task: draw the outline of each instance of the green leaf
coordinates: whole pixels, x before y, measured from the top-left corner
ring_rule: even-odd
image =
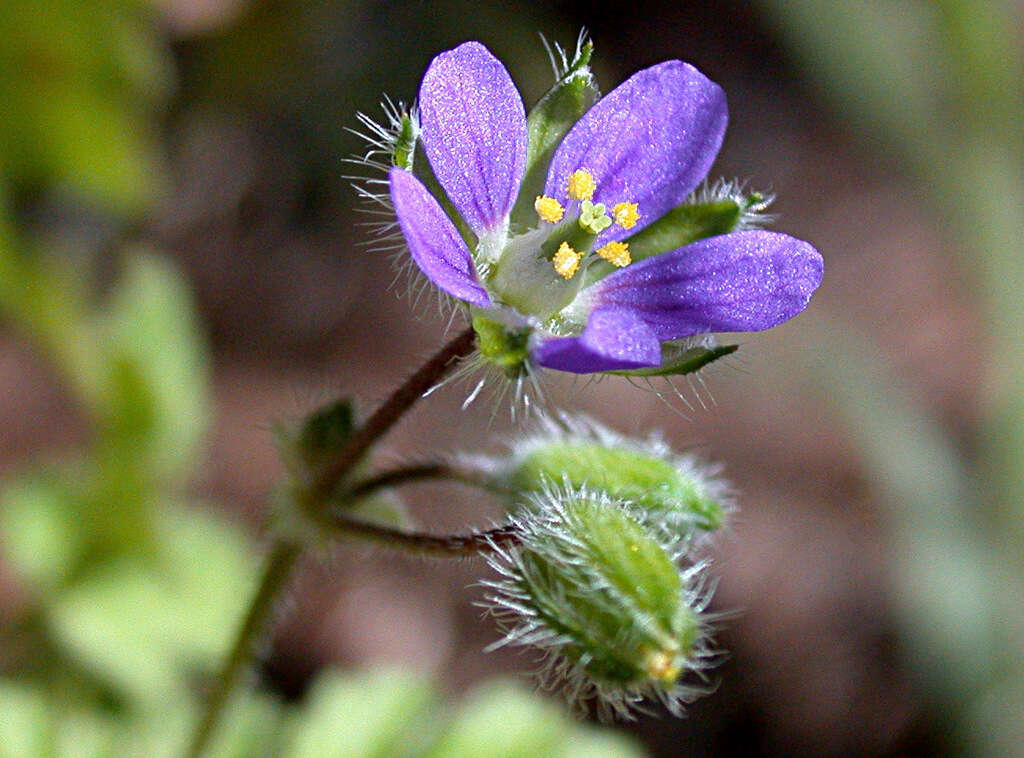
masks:
[[[0,536],[5,556],[15,567],[20,577],[29,581],[37,592],[50,592],[63,585],[78,564],[85,541],[83,530],[89,528],[75,517],[76,510],[69,502],[71,494],[64,483],[53,477],[27,476],[6,486],[0,493]]]
[[[142,706],[159,706],[187,691],[191,671],[197,667],[212,667],[227,650],[246,600],[254,590],[256,570],[250,548],[240,533],[204,511],[164,505],[156,514],[156,556],[147,560],[134,556],[112,560],[47,602],[46,615],[55,638],[92,673],[131,701]]]
[[[696,372],[709,364],[738,350],[738,345],[726,345],[710,347],[699,346],[695,347],[666,343],[663,347],[662,365],[649,368],[606,372],[624,376],[647,377],[657,377],[680,376]]]
[[[466,756],[485,756],[491,758],[641,758],[643,751],[626,737],[607,730],[577,723],[567,715],[563,705],[527,691],[517,684],[499,680],[476,688],[469,696],[435,747],[426,754],[430,758],[462,758]]]
[[[285,758],[393,758],[397,756],[419,754],[412,750],[430,724],[429,711],[436,705],[432,684],[423,677],[395,670],[357,674],[323,674],[308,696],[305,706],[292,723],[290,747],[282,753]]]
[[[146,23],[135,0],[85,4],[71,0],[7,0],[0,4],[0,96],[5,106],[5,118],[0,120],[0,150],[6,169],[16,181],[64,183],[116,213],[135,214],[151,203],[162,183],[157,147],[156,104],[170,93],[173,63],[161,35]]]
[[[108,362],[106,413],[116,445],[128,448],[138,467],[158,477],[187,478],[207,429],[210,412],[208,358],[189,290],[179,271],[166,258],[142,252],[126,257],[124,274],[105,312],[106,334],[104,344]]]
[[[566,739],[570,723],[562,708],[539,697],[531,696],[518,687],[502,682],[484,686],[474,691],[447,728],[436,746],[427,753],[428,758],[463,758],[467,756],[486,756],[490,758],[536,758],[540,756],[557,756]]]
[[[46,699],[40,692],[12,683],[0,682],[0,743],[4,758],[35,758],[52,754],[54,749],[51,717]]]

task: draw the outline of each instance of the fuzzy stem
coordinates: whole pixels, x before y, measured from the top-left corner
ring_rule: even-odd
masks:
[[[399,467],[381,472],[353,484],[345,489],[345,498],[353,500],[362,499],[380,490],[424,480],[447,480],[472,486],[494,493],[505,493],[507,489],[489,480],[478,471],[443,462],[429,462],[425,463]]]
[[[214,690],[206,705],[186,754],[187,758],[199,758],[205,751],[222,718],[225,707],[251,655],[253,646],[304,550],[301,546],[279,540],[268,557],[263,577],[229,653],[223,664]],[[356,432],[334,461],[329,464],[311,487],[311,496],[326,499],[374,443],[381,437],[433,386],[451,372],[458,362],[472,353],[475,345],[475,332],[470,328],[461,333],[443,347],[396,390]],[[446,546],[445,538],[427,537],[419,550],[441,554],[468,555],[479,551],[480,546],[470,547],[471,542],[459,543],[463,538],[456,537]],[[371,539],[384,539],[383,530],[361,525],[345,530],[351,534],[359,534]],[[386,537],[390,544],[414,544],[418,541],[400,533]]]
[[[475,348],[475,331],[470,327],[447,344],[399,387],[356,432],[334,460],[324,467],[319,478],[313,485],[311,494],[317,497],[326,497],[331,495],[338,484],[367,451],[373,443],[387,432],[416,401],[452,370],[458,361],[470,355]]]
[[[456,558],[473,556],[516,545],[520,542],[521,536],[517,526],[507,525],[480,532],[476,532],[463,535],[434,535],[417,532],[404,532],[388,527],[352,519],[343,514],[336,514],[324,525],[339,536],[354,537],[407,553]]]

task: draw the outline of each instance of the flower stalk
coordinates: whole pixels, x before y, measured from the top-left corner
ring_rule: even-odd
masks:
[[[304,546],[288,540],[277,540],[268,556],[262,578],[200,718],[186,754],[188,758],[199,758],[203,755],[223,716],[225,707],[251,657],[254,646],[304,551]],[[468,328],[445,345],[390,395],[355,433],[328,464],[322,467],[309,490],[310,502],[329,500],[342,481],[361,460],[373,444],[378,440],[432,387],[447,376],[460,361],[473,352],[476,334]],[[475,552],[476,538],[472,536],[451,538],[453,542],[446,544],[444,538],[412,535],[347,520],[339,523],[339,528],[347,534],[431,554],[459,556]]]

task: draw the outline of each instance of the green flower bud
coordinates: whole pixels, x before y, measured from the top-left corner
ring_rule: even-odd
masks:
[[[635,516],[649,526],[665,529],[672,535],[688,539],[717,530],[723,525],[730,507],[727,487],[714,476],[715,472],[699,464],[693,457],[676,455],[657,436],[642,440],[625,437],[588,418],[563,415],[557,418],[543,417],[536,433],[512,446],[511,454],[502,457],[470,459],[469,463],[485,470],[499,488],[509,492],[513,509],[519,508],[556,484],[603,493],[632,509]]]
[[[658,698],[674,713],[704,690],[681,682],[686,672],[702,673],[716,657],[709,647],[709,624],[703,610],[709,600],[701,581],[703,564],[682,571],[677,564],[681,544],[646,526],[623,505],[605,495],[566,487],[551,489],[536,497],[536,506],[514,522],[521,539],[515,547],[495,548],[489,562],[504,578],[484,584],[492,590],[486,600],[505,636],[491,647],[522,645],[539,648],[550,656],[541,672],[544,686],[562,685],[568,698],[578,706],[595,697],[600,717],[629,716],[644,698]]]

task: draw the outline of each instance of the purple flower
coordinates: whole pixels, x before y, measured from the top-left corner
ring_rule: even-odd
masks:
[[[390,199],[414,262],[435,286],[468,306],[478,331],[481,352],[514,373],[534,364],[577,374],[660,367],[663,344],[711,332],[760,331],[784,322],[804,309],[822,277],[823,259],[810,244],[785,235],[758,230],[734,231],[663,250],[648,250],[635,260],[629,246],[639,249],[644,230],[684,203],[705,177],[719,150],[728,120],[723,91],[689,64],[672,60],[639,71],[583,113],[550,155],[541,195],[519,198],[531,157],[527,117],[521,99],[506,69],[481,43],[468,42],[437,56],[426,71],[419,93],[420,143],[430,170],[393,167],[389,171]],[[531,215],[527,223],[509,218],[525,207]],[[436,198],[417,175],[444,190]],[[515,346],[522,358],[508,358]]]

